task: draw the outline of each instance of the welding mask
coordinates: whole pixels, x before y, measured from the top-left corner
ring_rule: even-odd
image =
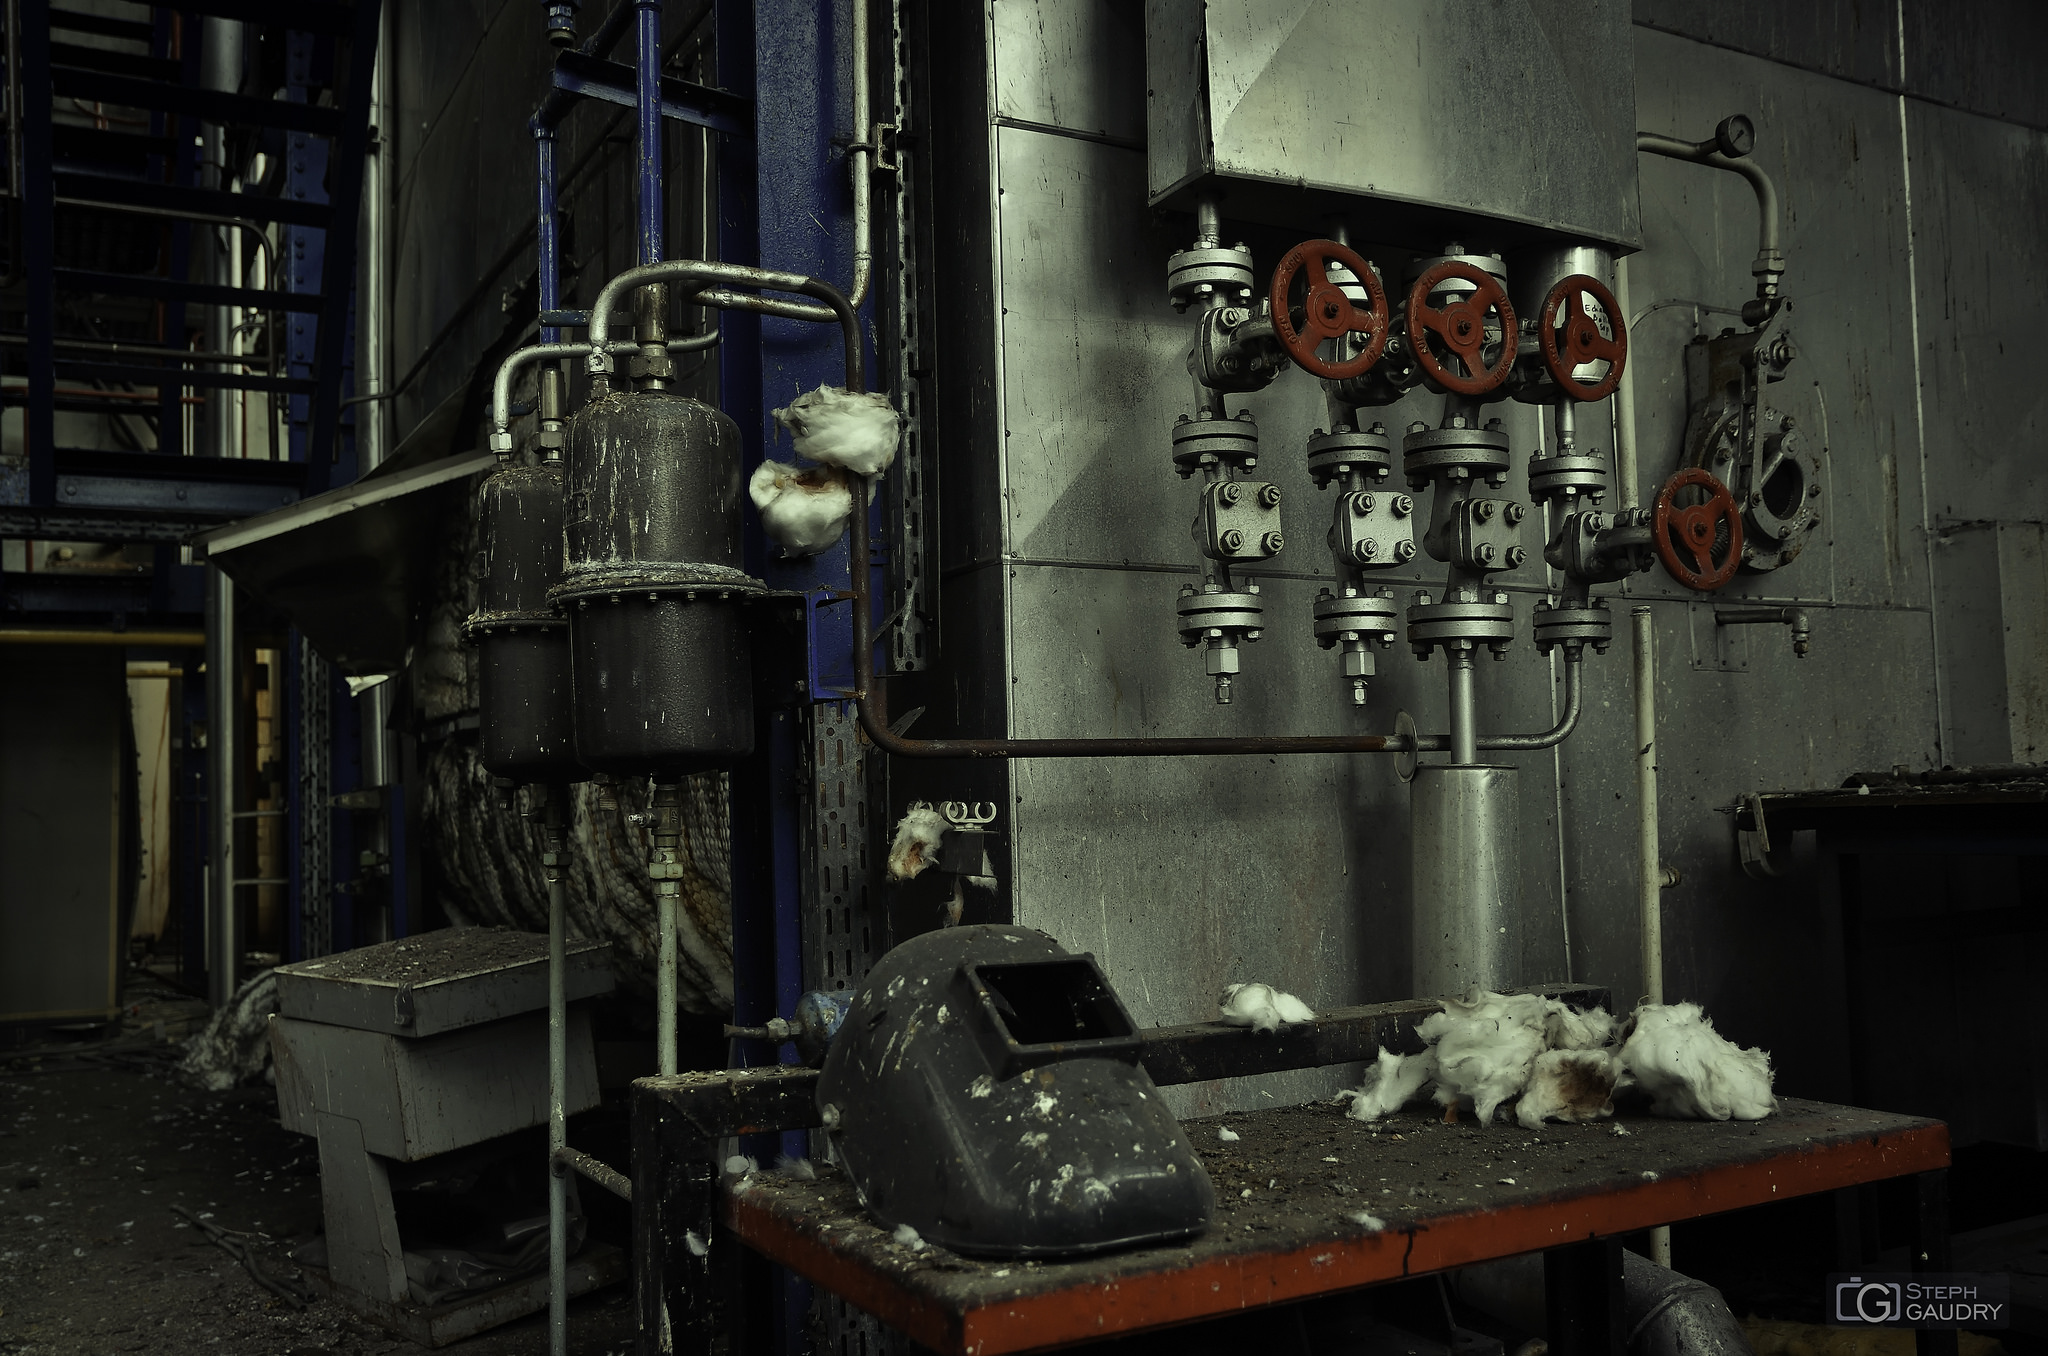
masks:
[[[862,983],[823,1067],[816,1095],[836,1158],[885,1228],[908,1224],[928,1241],[962,1254],[995,1258],[1076,1255],[1185,1238],[1204,1230],[1214,1209],[1213,1184],[1140,1061],[1138,1029],[1090,955],[1071,955],[1040,931],[991,924],[947,929],[918,936],[887,953]]]

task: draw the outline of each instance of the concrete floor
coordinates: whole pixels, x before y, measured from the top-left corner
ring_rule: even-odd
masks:
[[[171,1072],[176,1047],[167,1044],[95,1055],[64,1055],[0,1063],[0,1352],[8,1356],[98,1356],[102,1353],[262,1353],[266,1356],[379,1356],[428,1350],[385,1333],[325,1299],[298,1309],[267,1292],[230,1256],[170,1208],[181,1205],[220,1227],[268,1237],[249,1240],[272,1270],[292,1278],[287,1248],[318,1230],[321,1216],[317,1156],[312,1139],[286,1132],[277,1123],[275,1093],[263,1086],[210,1095],[181,1085]],[[623,1284],[579,1300],[571,1309],[571,1351],[583,1356],[626,1354],[633,1340],[628,1288]],[[466,1356],[527,1356],[547,1349],[544,1313],[441,1350]]]

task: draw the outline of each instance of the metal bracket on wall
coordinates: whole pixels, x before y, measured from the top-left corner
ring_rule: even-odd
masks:
[[[894,360],[889,379],[890,393],[902,419],[901,472],[894,480],[898,493],[888,507],[891,546],[888,568],[888,609],[895,622],[881,631],[886,641],[886,672],[910,673],[928,670],[937,642],[937,605],[934,522],[922,380],[931,363],[924,351],[923,276],[920,271],[919,229],[913,156],[905,147],[906,131],[914,127],[907,67],[905,27],[901,0],[890,4],[889,88],[894,102],[893,122],[874,125],[876,171],[893,175],[883,199],[889,204],[891,255],[885,262],[887,326],[894,330]]]
[[[1749,628],[1724,626],[1717,623],[1714,604],[1710,601],[1689,603],[1687,607],[1690,642],[1690,669],[1695,672],[1718,672],[1741,673],[1749,670]]]

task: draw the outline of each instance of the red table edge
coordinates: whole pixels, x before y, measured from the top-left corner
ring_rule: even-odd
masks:
[[[1167,1326],[1736,1210],[1773,1201],[1943,1168],[1951,1163],[1947,1126],[1937,1122],[1857,1138],[1847,1143],[1798,1148],[1759,1162],[1725,1165],[1562,1201],[1540,1199],[1277,1252],[1213,1258],[1179,1269],[997,1301],[959,1313],[842,1254],[742,1195],[726,1198],[725,1223],[749,1246],[887,1322],[934,1352],[997,1356]]]

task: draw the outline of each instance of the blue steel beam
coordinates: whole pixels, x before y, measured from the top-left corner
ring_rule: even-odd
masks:
[[[731,135],[747,136],[752,132],[751,109],[728,93],[668,77],[660,79],[660,114],[664,118],[700,126]],[[558,54],[551,81],[557,91],[627,107],[637,107],[637,69],[571,51]],[[549,97],[536,117],[556,126],[574,103]]]

